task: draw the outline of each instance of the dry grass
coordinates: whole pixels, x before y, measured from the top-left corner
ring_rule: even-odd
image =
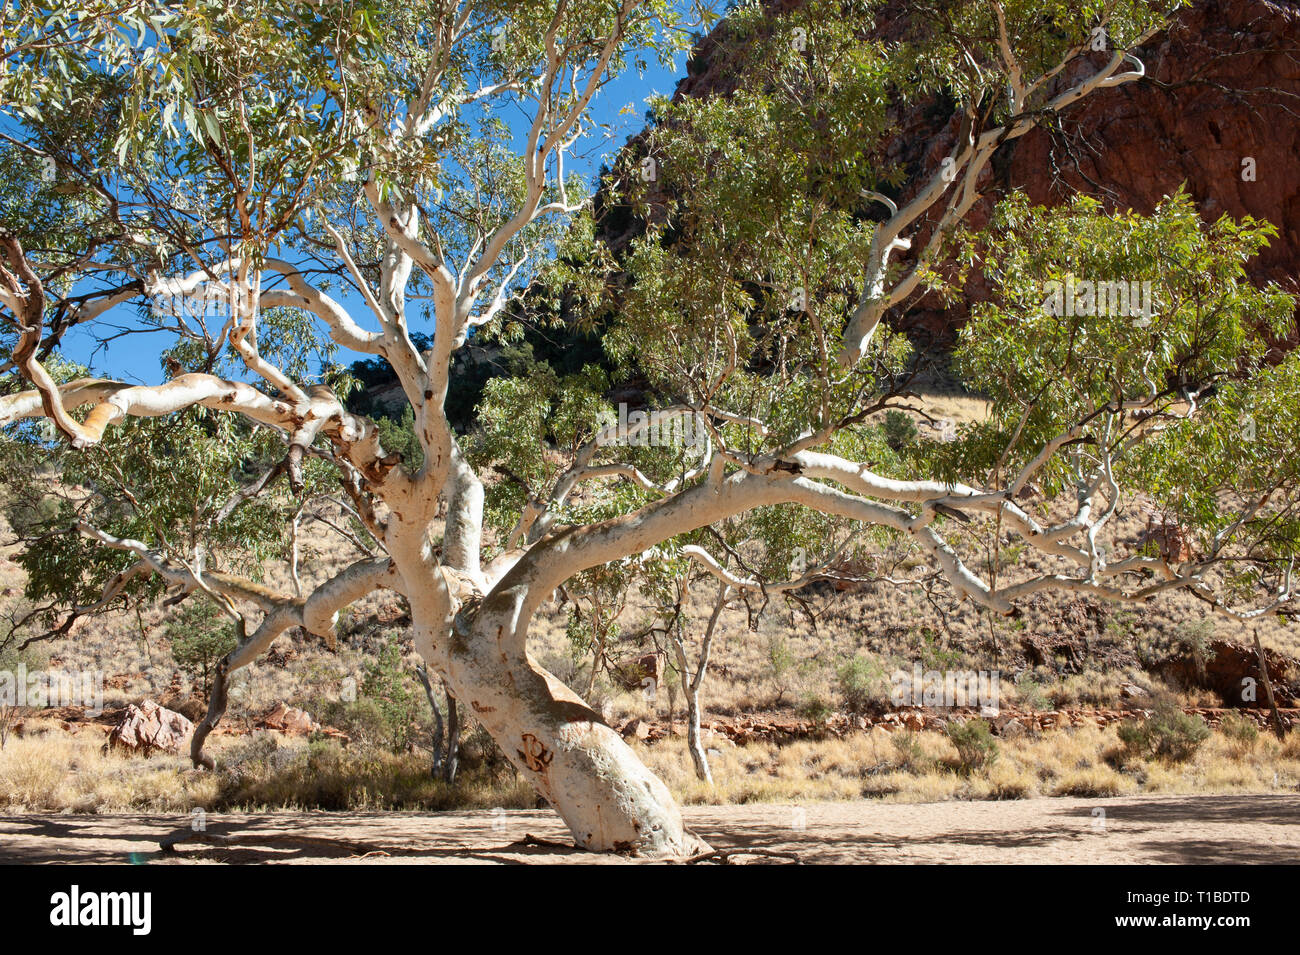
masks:
[[[1188,761],[1175,763],[1127,756],[1114,728],[1081,727],[999,740],[997,757],[986,766],[963,770],[953,745],[944,734],[875,730],[822,740],[734,745],[722,737],[707,738],[715,784],[711,787],[695,778],[683,737],[676,736],[652,745],[635,744],[641,756],[685,804],[725,804],[876,798],[894,803],[1066,796],[1097,797],[1138,793],[1189,793],[1294,790],[1300,787],[1300,733],[1292,732],[1283,742],[1263,733],[1249,743],[1217,730]],[[260,732],[250,737],[219,736],[210,741],[220,769],[215,772],[193,770],[185,757],[142,757],[102,752],[101,736],[88,731],[71,737],[52,724],[38,725],[0,750],[0,812],[128,812],[185,813],[196,807],[227,811],[310,809],[369,811],[532,807],[534,795],[513,773],[470,763],[453,787],[430,778],[424,755],[390,753],[371,747],[342,748],[332,741],[308,742]]]
[[[11,740],[0,752],[0,803],[7,811],[56,812],[106,812],[136,810],[160,812],[180,812],[211,803],[217,792],[217,777],[188,770],[188,761],[177,757],[144,757],[102,752],[102,737],[88,733],[72,737],[54,728],[42,733],[37,725],[33,734]]]
[[[185,756],[154,756],[149,758],[103,751],[102,737],[87,731],[72,737],[51,725],[46,732],[38,724],[29,735],[11,741],[0,752],[0,810],[8,812],[55,812],[98,813],[139,811],[184,814],[192,809],[256,811],[270,809],[378,810],[476,808],[533,808],[535,796],[530,788],[508,772],[493,774],[470,765],[454,786],[430,777],[427,759],[415,754],[395,754],[371,748],[347,750],[332,741],[283,740],[264,732],[250,737],[214,737],[210,751],[218,761],[218,771],[194,770]]]
[[[640,754],[684,802],[709,804],[877,798],[892,802],[924,802],[948,799],[998,799],[1064,795],[1096,797],[1136,793],[1187,793],[1276,790],[1300,788],[1300,736],[1292,732],[1285,743],[1263,736],[1247,751],[1216,732],[1189,761],[1179,763],[1127,758],[1113,728],[1084,727],[998,742],[999,755],[989,766],[959,773],[956,750],[943,734],[925,733],[899,745],[896,734],[880,729],[835,740],[797,742],[783,745],[760,743],[716,748],[710,756],[715,785],[711,787],[695,779],[683,740],[675,738],[639,749]]]
[[[1003,705],[1029,709],[1117,705],[1123,682],[1170,693],[1187,706],[1218,703],[1198,689],[1162,686],[1141,664],[1170,651],[1180,632],[1204,618],[1204,606],[1186,595],[1167,595],[1137,610],[1098,605],[1089,608],[1088,661],[1076,672],[1062,660],[1032,668],[1020,652],[1023,640],[1059,636],[1071,598],[1040,596],[1026,604],[1018,620],[991,620],[968,601],[940,613],[919,590],[870,585],[814,601],[816,620],[776,601],[754,621],[738,606],[721,617],[704,695],[705,716],[842,707],[845,695],[838,674],[845,660],[863,656],[886,674],[901,667],[999,670]],[[646,760],[688,802],[719,803],[872,797],[900,801],[1294,788],[1300,780],[1300,736],[1282,743],[1263,735],[1252,741],[1216,733],[1187,764],[1135,761],[1123,757],[1114,730],[1080,729],[999,741],[1000,755],[992,764],[963,775],[955,770],[956,751],[942,734],[867,733],[838,740],[735,746],[717,737],[712,761],[717,785],[710,789],[696,781],[680,737],[641,749]],[[215,736],[208,745],[229,767],[216,774],[193,771],[182,757],[146,759],[100,753],[101,737],[86,731],[76,738],[57,732],[12,739],[0,752],[0,806],[9,811],[187,811],[193,807],[452,808],[532,805],[532,795],[511,776],[470,772],[456,788],[429,780],[422,756],[289,743],[264,752],[257,741]],[[378,647],[403,633],[375,622],[390,599],[374,594],[345,611],[337,648],[287,634],[275,642],[271,657],[239,672],[227,721],[247,720],[282,699],[318,715],[374,657]],[[50,645],[51,666],[103,670],[111,679],[104,698],[108,708],[162,693],[178,674],[164,635],[170,612],[156,608],[95,619],[68,641]],[[591,657],[574,653],[565,635],[569,609],[552,602],[541,609],[530,644],[538,660],[571,686],[586,687]],[[592,701],[615,724],[634,715],[666,718],[683,712],[675,676],[671,671],[653,700],[599,676]],[[358,556],[352,546],[318,524],[308,526],[300,572],[308,590]],[[1000,554],[999,576],[1005,582],[1054,569],[1049,557],[1009,551]],[[983,417],[984,403],[959,394],[929,400],[930,414],[960,423]],[[1258,623],[1265,646],[1300,656],[1300,634],[1272,617]],[[1134,547],[1146,520],[1136,507],[1113,520],[1115,547]],[[686,631],[699,635],[714,598],[708,586],[695,588]],[[0,596],[19,600],[23,574],[10,560],[0,558]],[[634,598],[622,621],[625,633],[636,633],[650,609]],[[617,642],[613,657],[630,659],[656,648],[643,640]],[[957,536],[956,547],[977,563],[987,539]],[[1220,623],[1216,635],[1246,643],[1252,634],[1242,624]],[[905,570],[921,564],[900,545],[883,556]],[[287,567],[268,565],[267,583],[290,590]]]

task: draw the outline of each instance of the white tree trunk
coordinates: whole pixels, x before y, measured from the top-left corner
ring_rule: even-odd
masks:
[[[498,588],[475,607],[468,602],[448,628],[445,617],[431,619],[420,612],[429,601],[415,601],[416,646],[430,666],[442,673],[456,698],[469,708],[515,766],[563,818],[578,846],[596,851],[620,851],[660,857],[682,857],[709,849],[684,828],[680,810],[666,786],[640,761],[623,739],[575,694],[535,662],[524,646],[529,613],[524,614],[526,587]]]
[[[721,614],[732,592],[727,584],[720,585],[718,597],[702,638],[700,656],[693,675],[688,662],[684,636],[680,622],[670,632],[682,688],[686,699],[688,747],[697,777],[712,786],[713,781],[705,749],[702,742],[700,693],[709,662],[713,637]]]
[[[712,786],[713,781],[705,749],[701,737],[699,694],[697,690],[686,689],[688,724],[688,745],[697,777]]]

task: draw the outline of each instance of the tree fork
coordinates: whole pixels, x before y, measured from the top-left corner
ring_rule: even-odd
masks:
[[[709,849],[684,827],[680,810],[666,786],[640,760],[625,741],[593,709],[528,655],[516,621],[526,620],[526,587],[515,585],[496,590],[476,606],[456,614],[451,627],[444,629],[416,619],[416,648],[433,669],[442,673],[455,698],[467,705],[518,770],[562,817],[579,847],[595,851],[623,852],[652,857],[686,857]]]

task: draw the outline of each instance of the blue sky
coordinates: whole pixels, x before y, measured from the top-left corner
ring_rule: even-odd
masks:
[[[608,130],[597,127],[598,134],[578,143],[571,159],[566,160],[566,169],[581,174],[590,182],[594,182],[602,164],[614,155],[629,137],[639,132],[645,125],[646,99],[656,93],[670,94],[685,71],[685,54],[678,54],[672,64],[666,66],[651,56],[643,73],[631,66],[601,90],[593,102],[595,122],[608,125]],[[102,346],[99,340],[106,332],[106,324],[135,328],[142,327],[134,307],[118,307],[86,326],[74,328],[64,338],[61,351],[67,358],[90,367],[93,375],[137,382],[156,383],[164,378],[159,359],[159,351],[173,343],[174,337],[164,332],[126,335]],[[364,303],[357,297],[344,297],[343,303],[365,327],[374,327]],[[344,364],[365,356],[341,350],[337,359]],[[688,10],[693,4],[689,0],[682,0],[681,7]],[[417,327],[412,329],[430,334],[433,329]],[[520,123],[521,134],[526,127],[521,120],[511,120]]]

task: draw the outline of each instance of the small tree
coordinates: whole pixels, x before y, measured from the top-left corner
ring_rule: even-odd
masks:
[[[405,657],[399,644],[390,640],[385,643],[376,657],[366,663],[364,677],[359,691],[360,695],[373,701],[380,712],[389,737],[390,748],[395,752],[403,750],[410,740],[411,729],[418,712],[418,698],[413,691]]]
[[[208,694],[211,686],[211,678],[219,661],[234,649],[238,643],[233,624],[216,607],[206,600],[200,598],[187,601],[177,615],[167,624],[164,633],[170,642],[172,656],[177,665],[194,680],[201,682],[203,694]]]
[[[697,777],[712,786],[713,779],[702,737],[701,720],[701,692],[707,671],[720,616],[735,593],[728,584],[720,582],[716,599],[701,635],[694,665],[690,664],[687,638],[681,612],[681,602],[686,598],[684,585],[678,598],[677,611],[666,626],[666,635],[674,654],[677,673],[686,702],[688,747]]]

